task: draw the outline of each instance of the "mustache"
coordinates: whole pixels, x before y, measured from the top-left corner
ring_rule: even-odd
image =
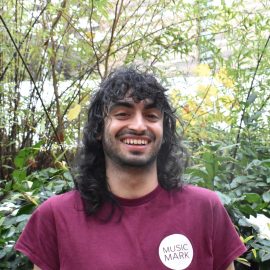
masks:
[[[154,134],[151,132],[147,130],[143,131],[138,131],[127,129],[123,129],[125,130],[121,130],[117,135],[117,137],[126,136],[126,135],[137,136],[145,136],[149,137],[152,140],[156,139],[155,138]]]

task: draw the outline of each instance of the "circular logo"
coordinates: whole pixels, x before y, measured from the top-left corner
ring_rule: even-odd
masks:
[[[171,269],[176,270],[182,270],[187,268],[191,263],[193,256],[193,249],[191,243],[187,237],[181,234],[173,234],[164,238],[161,242],[159,246],[159,255],[160,259],[165,266]]]

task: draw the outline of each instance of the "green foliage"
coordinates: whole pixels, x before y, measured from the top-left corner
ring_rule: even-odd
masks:
[[[260,269],[268,269],[263,267],[269,266],[270,252],[270,218],[267,230],[267,225],[255,226],[249,220],[250,215],[255,217],[259,214],[270,217],[270,206],[269,202],[270,190],[270,165],[269,160],[270,154],[266,155],[262,158],[258,149],[252,149],[253,146],[240,145],[238,155],[235,159],[232,159],[230,153],[235,145],[224,145],[224,142],[219,142],[214,144],[201,146],[198,156],[192,158],[193,164],[186,172],[186,180],[194,184],[215,190],[223,202],[238,229],[242,236],[244,242],[249,249],[245,257],[246,260],[260,265]],[[261,235],[261,226],[266,226],[265,230],[269,233],[265,240]],[[262,151],[263,145],[259,145]],[[265,148],[266,152],[269,148]]]
[[[15,158],[14,164],[17,166],[13,172],[13,182],[0,180],[0,185],[4,187],[1,192],[0,221],[0,269],[31,269],[31,264],[25,257],[18,253],[13,248],[15,243],[32,213],[38,205],[53,195],[62,193],[71,189],[73,186],[72,176],[68,170],[64,168],[48,168],[27,173],[29,166],[28,162],[30,158],[35,158],[42,145],[42,141],[31,148],[29,147],[21,150]]]

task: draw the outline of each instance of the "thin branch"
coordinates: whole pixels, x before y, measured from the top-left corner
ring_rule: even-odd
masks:
[[[192,117],[189,121],[185,127],[183,131],[184,134],[186,130],[189,126],[192,121],[195,117],[195,116],[198,117],[197,113],[202,106],[202,105],[204,102],[210,90],[211,86],[210,84],[207,88],[205,93],[200,103],[200,105],[199,103],[195,111],[192,115]],[[200,115],[199,116],[200,116],[204,115],[202,114]]]
[[[48,2],[36,18],[32,25],[30,27],[28,31],[21,42],[19,44],[18,48],[20,51],[22,44],[23,46],[24,41],[25,41],[32,30],[34,26],[38,21],[40,17],[44,12],[46,9],[48,5]],[[17,53],[16,51],[15,51],[12,57],[4,69],[4,70],[0,76],[0,81],[2,81],[5,75],[5,74],[7,71],[14,58],[16,57]]]
[[[248,101],[252,91],[254,87],[253,85],[254,85],[255,78],[257,74],[257,72],[263,56],[270,40],[270,35],[269,35],[264,47],[259,57],[252,80],[246,99],[245,105],[243,109],[239,125],[236,139],[236,143],[237,145],[234,150],[233,154],[233,158],[235,159],[239,148],[238,143],[239,145],[240,139],[242,128],[242,126],[248,105]]]
[[[68,160],[65,154],[63,146],[57,135],[57,132],[47,110],[40,93],[33,77],[22,55],[21,54],[19,49],[10,31],[1,15],[0,14],[0,19],[2,22],[17,52],[21,60],[27,71],[37,93],[44,111],[50,123],[54,133],[62,151],[64,154],[65,161],[69,164]]]
[[[91,46],[93,50],[94,54],[96,58],[97,65],[97,69],[100,76],[101,78],[102,76],[99,65],[99,57],[98,57],[96,49],[95,50],[94,37],[92,25],[92,18],[93,14],[94,4],[93,0],[92,0],[92,4],[91,8],[89,21],[90,27],[90,32],[91,38],[90,36],[91,41],[90,39]]]
[[[104,76],[106,77],[108,70],[108,63],[111,50],[111,45],[112,47],[115,32],[120,16],[123,5],[123,0],[120,0],[121,1],[120,6],[118,11],[118,8],[119,2],[120,1],[118,0],[116,4],[113,23],[112,27],[111,32],[110,40],[108,46],[105,59],[105,69]]]

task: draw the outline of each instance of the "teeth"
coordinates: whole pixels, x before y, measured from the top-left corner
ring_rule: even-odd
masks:
[[[141,139],[125,139],[122,141],[126,144],[137,145],[145,145],[147,144],[147,140]]]

